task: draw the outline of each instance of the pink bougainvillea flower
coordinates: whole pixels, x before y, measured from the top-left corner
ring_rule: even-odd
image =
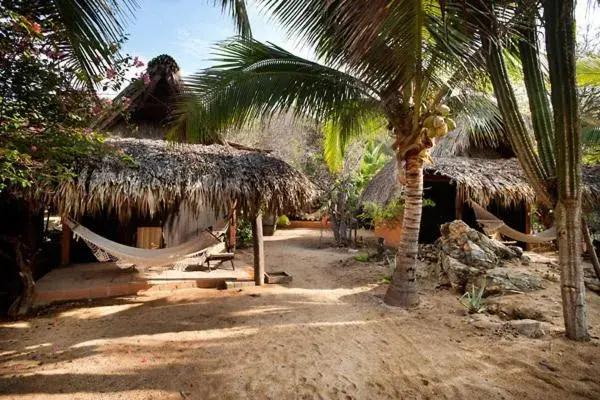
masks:
[[[151,81],[150,77],[148,73],[144,73],[143,75],[142,73],[142,78],[144,82],[145,85],[149,85]]]
[[[87,128],[83,131],[83,135],[86,136],[90,136],[92,134],[92,130],[89,128]]]
[[[107,68],[106,73],[108,79],[113,79],[116,75],[116,71],[112,68]]]
[[[34,145],[32,145],[31,148],[30,148],[32,152],[37,152],[38,148]]]
[[[35,33],[40,34],[42,31],[41,25],[35,22],[34,21],[31,25],[32,28]]]
[[[134,66],[139,68],[144,66],[144,63],[136,56],[135,58],[134,56],[133,64]]]
[[[102,111],[102,106],[98,104],[95,104],[92,109],[91,112],[93,115],[97,115],[101,113]]]

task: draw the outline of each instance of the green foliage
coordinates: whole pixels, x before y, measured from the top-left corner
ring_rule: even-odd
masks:
[[[600,164],[600,127],[592,127],[588,128],[583,128],[583,163],[591,165]]]
[[[472,285],[472,288],[470,292],[466,292],[459,300],[462,305],[468,309],[469,313],[479,313],[484,312],[487,308],[485,304],[486,303],[483,296],[486,286],[485,280],[479,289],[480,290],[476,290],[475,285]]]
[[[370,111],[374,106],[372,92],[367,85],[347,73],[298,57],[273,44],[265,44],[252,40],[234,40],[221,43],[217,48],[215,61],[218,65],[187,78],[189,95],[176,111],[175,125],[171,132],[172,137],[183,140],[203,142],[231,127],[242,128],[258,119],[267,120],[277,113],[291,112],[297,116],[309,116],[320,121],[328,121],[347,132],[358,126],[355,119],[365,114],[354,114],[357,102],[371,104]],[[185,126],[203,126],[202,130],[190,137],[191,132]]]
[[[577,60],[577,65],[576,69],[577,77],[577,84],[581,86],[600,86],[600,56],[591,54],[586,57]]]
[[[237,222],[236,229],[236,242],[238,248],[244,248],[251,247],[253,244],[252,223],[248,220],[243,218],[239,218]]]
[[[0,192],[8,186],[23,187],[54,184],[60,181],[72,179],[75,175],[74,168],[78,159],[92,156],[101,156],[110,151],[110,147],[103,144],[103,138],[86,128],[96,115],[112,105],[110,101],[100,100],[94,91],[82,87],[81,80],[89,79],[95,82],[105,81],[102,75],[88,76],[90,69],[82,69],[78,52],[87,46],[94,46],[88,40],[102,41],[102,37],[88,38],[80,37],[76,45],[70,45],[73,32],[68,29],[73,20],[66,21],[61,17],[72,7],[93,7],[96,1],[77,2],[66,0],[59,2],[8,2],[0,0]],[[107,85],[117,88],[122,82],[130,58],[123,58],[101,73],[107,73]],[[118,56],[119,42],[96,54],[95,62],[114,61]],[[75,21],[90,18],[102,25],[104,9],[96,9],[97,15],[76,16],[69,14]],[[118,13],[118,1],[112,11]],[[121,101],[115,107],[123,107]],[[100,30],[109,26],[103,24]]]
[[[282,228],[290,225],[290,221],[288,217],[286,215],[282,215],[280,216],[279,216],[276,223],[278,228],[279,227]]]
[[[345,151],[349,143],[358,138],[369,139],[367,143],[371,145],[370,151],[374,151],[373,146],[373,137],[385,130],[387,124],[376,104],[370,99],[362,99],[349,102],[351,105],[345,105],[340,111],[338,120],[329,120],[325,123],[323,128],[325,141],[324,142],[324,157],[328,167],[331,172],[341,172],[343,165]]]
[[[354,258],[355,260],[361,262],[365,262],[369,261],[369,255],[367,254],[358,254],[354,256]]]
[[[384,224],[387,226],[392,227],[399,223],[398,218],[404,211],[405,205],[404,197],[400,196],[388,202],[385,206],[381,206],[375,203],[368,202],[363,205],[363,212],[362,217],[366,219],[371,219],[374,225],[380,225]],[[423,207],[435,207],[435,202],[430,199],[423,199]]]
[[[391,159],[391,151],[385,142],[381,142],[377,143],[373,140],[369,140],[366,145],[363,151],[363,155],[358,169],[354,175],[354,179],[358,192],[362,193],[362,192],[366,186],[371,180],[385,165]]]
[[[103,76],[107,69],[113,68],[120,58],[118,47],[124,36],[124,28],[137,5],[135,0],[117,0],[108,2],[104,0],[48,0],[44,1],[0,0],[0,20],[3,24],[15,22],[13,32],[25,34],[30,37],[52,44],[51,48],[38,48],[46,52],[49,58],[60,58],[63,68],[74,70],[74,78],[80,82],[85,81],[90,88],[99,82],[98,76]],[[26,58],[35,54],[25,48],[22,54]],[[1,37],[4,41],[7,30],[3,28]]]
[[[72,179],[75,175],[73,168],[79,158],[91,156],[100,156],[109,152],[109,147],[103,144],[103,137],[92,132],[58,125],[52,125],[44,127],[32,127],[26,120],[18,119],[9,119],[0,123],[0,191],[9,186],[29,187],[33,185],[50,185],[60,181]]]

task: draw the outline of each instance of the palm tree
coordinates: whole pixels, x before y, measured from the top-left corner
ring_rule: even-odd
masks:
[[[458,86],[462,78],[468,77],[468,58],[475,50],[462,41],[457,22],[445,16],[436,1],[376,1],[377,5],[389,5],[381,8],[369,3],[343,1],[326,3],[317,0],[269,2],[271,9],[289,29],[309,42],[326,65],[300,58],[272,44],[264,44],[251,40],[235,40],[222,43],[217,51],[216,66],[189,78],[188,97],[182,104],[173,132],[183,139],[202,140],[231,126],[241,127],[257,118],[268,118],[276,112],[291,110],[298,115],[309,115],[324,123],[328,131],[334,132],[341,146],[375,119],[385,119],[395,138],[396,161],[405,169],[406,191],[401,243],[398,249],[398,264],[385,298],[387,304],[408,307],[418,302],[415,270],[422,205],[423,177],[423,163],[436,135],[444,135],[448,129],[444,101],[454,87]]]

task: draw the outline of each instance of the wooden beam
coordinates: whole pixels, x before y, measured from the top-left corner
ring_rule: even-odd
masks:
[[[61,249],[61,266],[64,266],[70,264],[70,248],[71,242],[72,232],[70,228],[66,223],[66,222],[63,216],[62,223]]]
[[[532,233],[532,217],[531,206],[529,202],[525,201],[524,200],[525,205],[524,209],[525,213],[525,226],[524,233],[528,235]],[[530,251],[532,248],[532,244],[528,243],[525,243],[525,250]]]
[[[232,209],[231,209],[229,225],[228,240],[228,247],[229,245],[228,251],[233,252],[235,252],[236,246],[236,238],[237,218],[235,204],[234,204]]]
[[[463,216],[463,206],[464,200],[461,192],[457,184],[455,186],[456,195],[455,193],[455,219],[457,220],[461,220]]]
[[[253,242],[254,250],[254,276],[255,284],[259,286],[264,284],[265,265],[264,252],[263,227],[262,226],[262,215],[259,213],[255,218],[252,223]]]

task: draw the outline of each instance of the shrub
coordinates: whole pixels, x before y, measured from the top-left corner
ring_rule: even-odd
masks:
[[[282,215],[280,216],[279,216],[276,223],[278,228],[279,227],[282,228],[290,225],[290,221],[288,217],[286,215]]]
[[[236,240],[238,248],[246,248],[252,246],[252,241],[253,237],[252,232],[252,225],[250,221],[240,218],[236,226]]]
[[[404,198],[401,196],[390,201],[384,206],[380,206],[374,203],[368,202],[363,205],[364,212],[359,217],[371,219],[374,225],[378,225],[385,224],[392,228],[397,221],[397,217],[402,214],[405,207]],[[434,207],[435,203],[430,199],[423,199],[423,207]]]
[[[354,258],[355,260],[361,262],[367,262],[369,259],[369,255],[367,254],[358,254],[354,256]]]

